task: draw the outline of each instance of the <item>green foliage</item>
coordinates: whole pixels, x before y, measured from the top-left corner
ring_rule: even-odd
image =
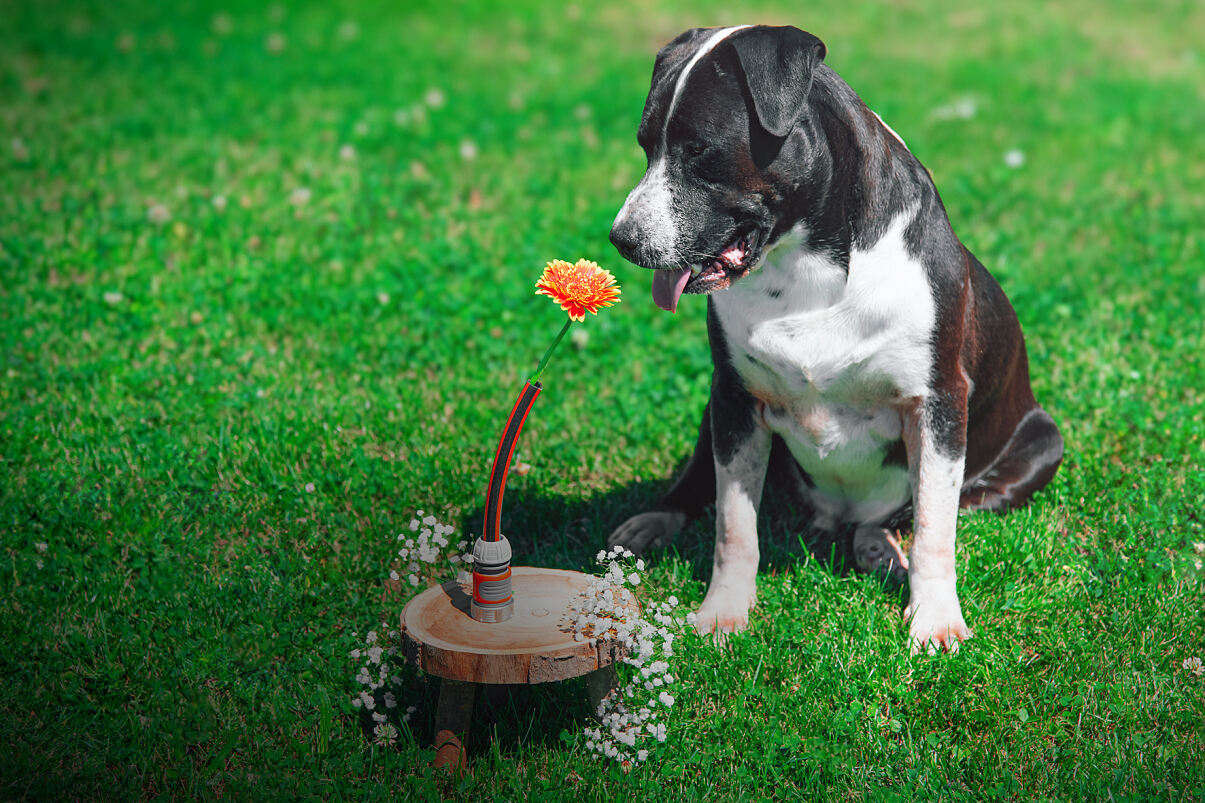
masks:
[[[389,798],[550,799],[1108,798],[1200,799],[1205,793],[1205,682],[1181,664],[1205,653],[1205,588],[1194,543],[1205,542],[1205,347],[1200,132],[1205,126],[1199,3],[1017,3],[956,10],[945,4],[659,3],[428,2],[209,6],[201,3],[3,3],[0,24],[0,579],[0,795],[11,799]],[[866,579],[837,576],[806,558],[791,533],[771,537],[751,628],[725,646],[684,643],[676,727],[659,759],[628,774],[587,756],[581,686],[534,687],[478,705],[470,775],[455,782],[428,769],[434,689],[414,681],[415,716],[394,749],[371,745],[352,707],[355,633],[398,619],[398,598],[385,581],[394,537],[420,508],[475,533],[498,428],[563,315],[531,287],[547,259],[594,258],[619,277],[626,302],[585,323],[589,343],[558,352],[519,448],[531,473],[511,478],[503,524],[523,562],[585,570],[611,528],[649,502],[689,450],[710,379],[701,302],[688,298],[674,317],[652,307],[647,274],[621,262],[606,241],[610,220],[644,166],[634,136],[656,48],[687,26],[750,21],[800,25],[824,38],[834,65],[932,170],[957,232],[1004,284],[1025,326],[1036,392],[1067,435],[1068,457],[1053,485],[1025,512],[962,518],[958,564],[967,619],[978,635],[958,656],[909,657],[897,599]],[[697,607],[710,569],[710,521],[701,521],[652,561],[648,580]]]

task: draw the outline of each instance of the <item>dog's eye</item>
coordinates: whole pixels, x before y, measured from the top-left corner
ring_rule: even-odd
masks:
[[[685,143],[684,150],[689,157],[693,158],[701,156],[706,152],[707,146],[701,142],[695,141]]]

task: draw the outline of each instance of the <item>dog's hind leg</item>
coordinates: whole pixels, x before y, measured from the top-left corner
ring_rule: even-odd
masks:
[[[855,529],[852,540],[852,549],[855,567],[859,572],[877,575],[886,586],[893,589],[901,587],[908,579],[908,561],[897,539],[883,526],[875,524],[862,524]]]
[[[1000,453],[985,469],[964,483],[959,506],[1002,513],[1026,505],[1032,496],[1049,482],[1060,465],[1064,450],[1063,438],[1052,418],[1041,407],[1034,407],[1023,417]]]
[[[709,405],[704,408],[694,452],[681,475],[653,509],[630,518],[613,531],[607,539],[608,546],[622,546],[639,555],[649,548],[667,545],[675,534],[690,520],[699,516],[707,506],[715,502],[716,492],[715,469]]]

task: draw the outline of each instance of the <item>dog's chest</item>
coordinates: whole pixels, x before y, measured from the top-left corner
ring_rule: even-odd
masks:
[[[821,485],[848,496],[873,493],[895,468],[882,465],[889,445],[901,437],[900,407],[906,400],[926,394],[930,376],[935,309],[924,267],[906,252],[902,236],[905,221],[898,220],[871,250],[852,253],[848,272],[821,255],[806,252],[788,238],[767,256],[761,268],[728,290],[713,297],[733,365],[748,390],[760,401],[765,425],[783,437],[805,470]],[[888,484],[898,486],[898,476]]]

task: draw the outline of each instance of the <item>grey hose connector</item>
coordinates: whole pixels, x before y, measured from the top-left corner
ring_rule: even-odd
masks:
[[[480,538],[476,541],[473,551],[473,592],[471,604],[471,614],[474,620],[493,623],[505,621],[513,617],[514,607],[510,566],[512,551],[507,539],[499,533],[498,540],[490,541]]]

